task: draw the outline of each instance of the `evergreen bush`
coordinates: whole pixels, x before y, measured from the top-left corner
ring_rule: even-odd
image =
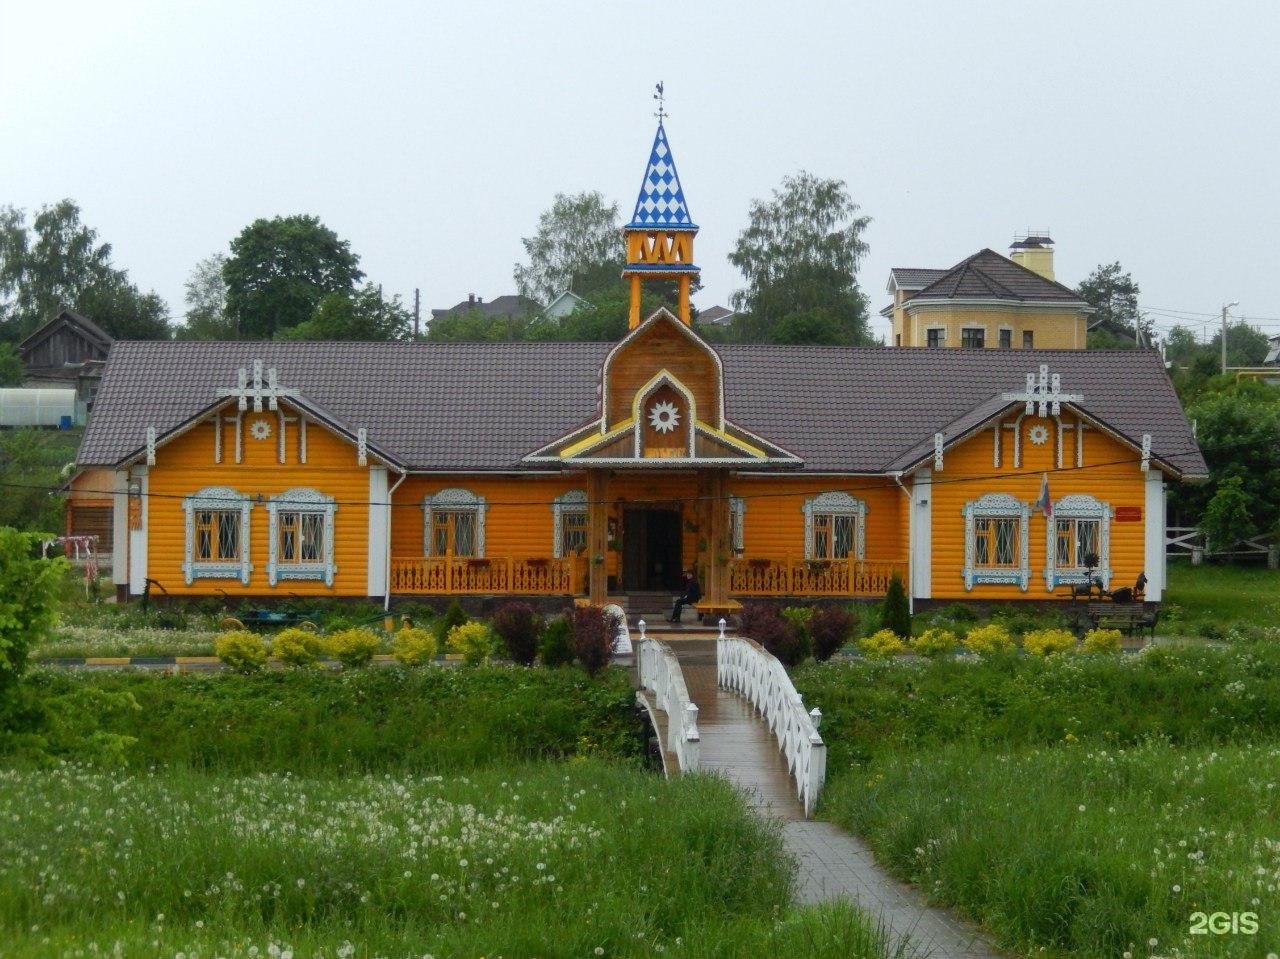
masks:
[[[468,622],[468,617],[459,600],[455,597],[447,608],[445,614],[435,623],[436,637],[441,647],[446,647],[449,635],[453,629]]]
[[[477,621],[468,621],[452,628],[448,635],[449,648],[461,653],[465,662],[472,665],[484,663],[492,653],[493,645],[493,636],[487,624]]]
[[[328,654],[328,645],[323,637],[313,632],[295,627],[291,627],[283,630],[273,638],[271,648],[272,655],[288,666],[305,667],[311,666]]]
[[[882,627],[890,630],[904,640],[911,636],[911,616],[909,603],[904,584],[900,576],[895,572],[891,578],[884,600],[881,621]]]

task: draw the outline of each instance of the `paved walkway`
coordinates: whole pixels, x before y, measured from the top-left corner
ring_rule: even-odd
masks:
[[[806,821],[780,751],[764,723],[746,700],[717,686],[714,641],[667,638],[680,661],[690,696],[699,708],[700,768],[720,772],[749,793],[751,805],[759,814],[782,819],[786,844],[799,866],[799,901],[810,904],[836,898],[849,898],[886,927],[892,951],[900,942],[908,943],[908,953],[935,959],[998,959],[1000,955],[979,932],[945,910],[928,905],[917,891],[893,878],[877,865],[865,844],[827,821]]]

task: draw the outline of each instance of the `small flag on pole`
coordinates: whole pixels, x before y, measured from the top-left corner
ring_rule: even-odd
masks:
[[[1049,488],[1047,473],[1042,473],[1042,485],[1040,495],[1032,508],[1039,509],[1045,517],[1052,517],[1052,505]]]

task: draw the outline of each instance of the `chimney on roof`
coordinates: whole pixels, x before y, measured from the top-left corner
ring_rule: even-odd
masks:
[[[468,293],[468,304],[473,306],[476,302],[476,297],[474,293]]]
[[[1053,241],[1048,230],[1039,230],[1017,235],[1010,246],[1010,258],[1026,268],[1050,280],[1054,280],[1054,250]]]

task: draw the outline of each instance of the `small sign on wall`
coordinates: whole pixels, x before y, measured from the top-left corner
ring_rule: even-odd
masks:
[[[1115,510],[1115,522],[1141,522],[1143,517],[1143,508],[1139,506],[1118,506]]]

